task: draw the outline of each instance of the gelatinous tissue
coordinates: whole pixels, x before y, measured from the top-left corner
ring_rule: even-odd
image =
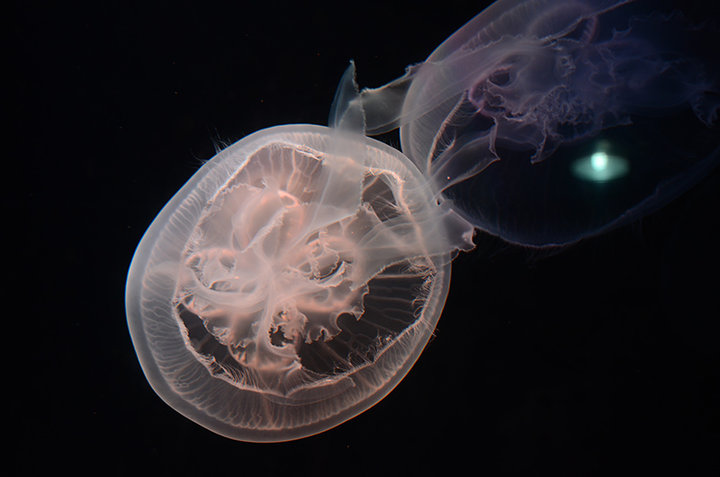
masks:
[[[623,224],[661,206],[705,176],[720,156],[718,62],[697,46],[714,33],[708,26],[694,23],[662,2],[501,0],[491,5],[440,45],[424,62],[408,67],[406,75],[380,88],[357,90],[353,64],[342,79],[331,112],[331,127],[308,125],[279,126],[259,131],[226,148],[197,171],[154,220],[137,248],[128,276],[126,298],[128,325],[143,371],[156,393],[181,414],[218,434],[243,441],[285,441],[323,432],[363,412],[386,396],[409,371],[427,343],[442,312],[449,287],[451,261],[458,252],[471,250],[474,229],[523,245],[537,247],[567,244]],[[366,136],[399,128],[402,152]]]

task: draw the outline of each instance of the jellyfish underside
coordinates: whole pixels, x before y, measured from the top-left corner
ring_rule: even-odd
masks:
[[[406,75],[381,88],[357,92],[352,65],[343,78],[332,108],[331,128],[306,125],[281,126],[257,132],[222,151],[199,170],[162,210],[140,242],[128,275],[126,301],[129,328],[142,368],[156,393],[184,416],[221,435],[244,441],[286,441],[321,432],[350,419],[382,399],[409,371],[430,337],[444,305],[453,253],[472,248],[473,226],[526,246],[566,244],[629,221],[657,207],[692,185],[719,161],[717,65],[695,54],[693,42],[707,31],[689,28],[682,16],[653,11],[653,2],[502,0],[492,5],[444,42],[424,63],[410,67]],[[404,154],[363,135],[399,130]],[[611,159],[622,166],[612,172],[604,169]]]
[[[366,89],[351,102],[364,110],[368,132],[375,135],[399,127],[402,149],[464,217],[481,229],[508,241],[531,246],[564,245],[623,224],[660,207],[698,181],[720,161],[718,116],[720,97],[717,61],[705,51],[718,34],[707,25],[695,26],[676,11],[662,9],[663,2],[581,0],[562,2],[503,0],[492,5],[445,41],[425,62],[408,68],[406,75],[378,89]],[[587,182],[573,173],[574,163],[599,151],[627,161],[626,173],[608,181]]]
[[[254,134],[230,147],[204,166],[164,209],[141,241],[128,278],[128,316],[133,338],[147,377],[159,395],[183,414],[215,432],[236,439],[261,441],[286,440],[320,432],[349,418],[380,400],[409,370],[432,333],[446,299],[452,250],[472,247],[472,227],[439,205],[416,168],[396,151],[367,138],[330,133],[328,128],[295,125],[273,128]],[[464,233],[447,236],[453,227],[464,227]]]

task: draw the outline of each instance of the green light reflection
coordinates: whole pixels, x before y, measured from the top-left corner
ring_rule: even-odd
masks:
[[[611,181],[626,175],[629,170],[629,163],[625,158],[605,152],[605,144],[602,144],[593,154],[577,159],[572,165],[572,171],[575,176],[583,180],[594,182],[604,182]]]

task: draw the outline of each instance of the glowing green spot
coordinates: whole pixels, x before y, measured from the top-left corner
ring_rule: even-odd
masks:
[[[610,154],[600,149],[592,154],[578,159],[572,164],[572,170],[575,176],[583,180],[595,182],[607,182],[621,177],[627,174],[629,170],[629,163],[625,158]]]
[[[608,155],[604,152],[596,152],[591,155],[590,161],[591,159],[591,166],[594,171],[598,172],[602,171],[606,169],[608,165]]]

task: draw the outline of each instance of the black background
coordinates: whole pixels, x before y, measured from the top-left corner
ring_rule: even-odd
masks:
[[[720,170],[663,209],[635,223],[556,253],[525,250],[482,235],[477,250],[456,259],[447,304],[434,338],[408,376],[380,404],[333,430],[300,441],[278,444],[247,444],[219,437],[189,421],[164,404],[149,387],[137,362],[125,321],[123,286],[135,246],[158,211],[214,150],[259,129],[287,123],[325,124],[337,82],[351,57],[357,61],[360,86],[378,86],[402,74],[405,65],[423,60],[436,46],[480,10],[486,2],[348,2],[302,4],[298,2],[128,2],[42,4],[24,1],[10,8],[9,109],[13,122],[4,168],[3,210],[11,216],[5,231],[5,327],[7,383],[13,473],[23,475],[70,471],[79,474],[331,475],[407,475],[425,469],[453,476],[462,469],[473,474],[592,475],[663,468],[689,475],[716,475],[720,470],[719,244]],[[682,2],[693,13],[700,2]]]

